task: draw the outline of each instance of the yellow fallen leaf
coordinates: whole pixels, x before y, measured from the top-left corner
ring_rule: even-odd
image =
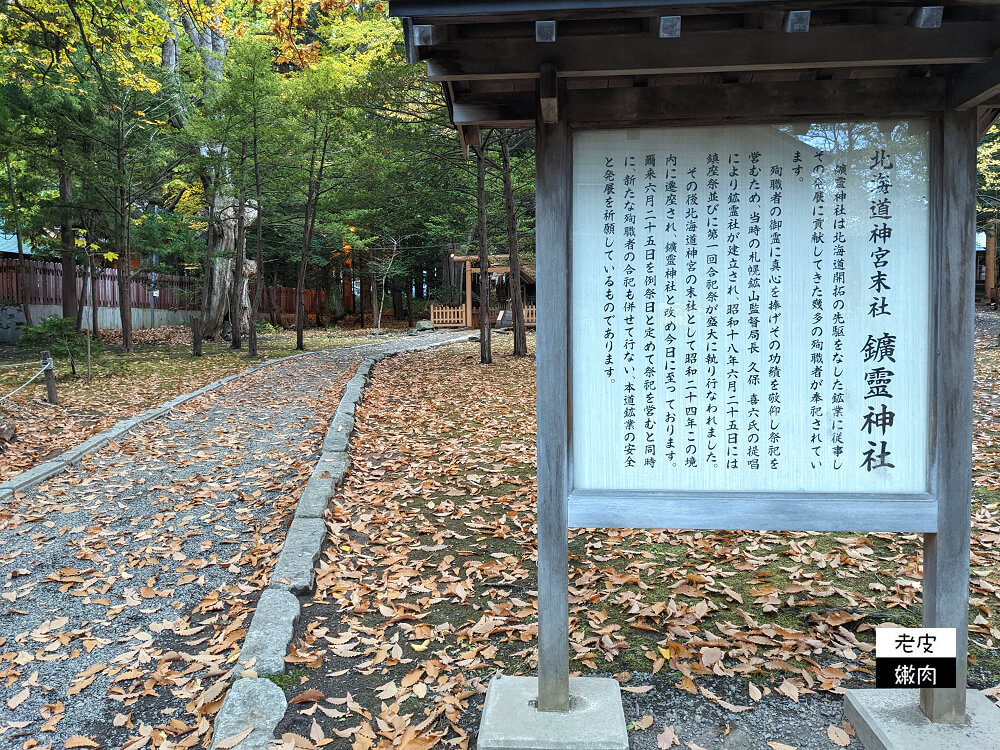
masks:
[[[671,657],[670,648],[657,647],[660,654],[665,660],[669,660]]]
[[[412,649],[416,652],[422,652],[426,651],[430,643],[429,639],[420,644],[411,644]]]

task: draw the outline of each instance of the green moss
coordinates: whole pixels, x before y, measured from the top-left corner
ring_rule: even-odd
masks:
[[[281,688],[286,691],[298,686],[302,683],[301,677],[309,677],[310,671],[300,668],[294,668],[285,674],[277,675],[270,675],[266,677]]]

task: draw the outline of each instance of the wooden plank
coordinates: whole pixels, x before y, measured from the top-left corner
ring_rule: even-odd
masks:
[[[570,493],[568,522],[571,528],[662,528],[667,518],[672,528],[756,530],[849,531],[865,530],[870,531],[926,532],[936,530],[938,523],[937,507],[930,495],[870,496],[806,494],[802,495],[734,493],[666,493],[627,491],[577,491]]]
[[[460,97],[453,102],[452,109],[453,122],[457,125],[471,125],[516,128],[534,127],[535,92],[517,92],[477,96],[473,98],[464,99]],[[471,140],[471,133],[469,142],[473,145],[479,144]]]
[[[918,116],[945,109],[946,82],[941,78],[892,79],[842,79],[823,81],[789,81],[596,89],[578,89],[570,85],[564,97],[562,116],[568,117],[572,127],[614,127],[637,125],[665,125],[701,120],[708,122],[742,122],[777,121],[791,117]],[[457,125],[475,124],[498,127],[528,127],[535,105],[533,96],[524,92],[500,92],[459,98],[452,107]]]
[[[453,21],[476,17],[477,22],[487,18],[496,22],[505,22],[514,18],[544,14],[548,17],[561,18],[591,15],[601,11],[612,12],[616,15],[649,15],[649,9],[660,9],[666,4],[659,0],[554,0],[392,0],[389,7],[392,16],[445,17]],[[784,0],[719,0],[715,2],[703,0],[671,0],[669,8],[686,13],[744,13],[801,7],[805,3],[791,3]],[[809,7],[815,10],[826,8],[846,9],[857,8],[864,10],[871,6],[871,0],[810,0]],[[943,0],[940,4],[949,7],[975,7],[983,5],[983,0]],[[880,0],[880,4],[913,7],[914,0]]]
[[[745,122],[774,122],[796,117],[829,118],[915,116],[943,110],[945,106],[945,85],[942,79],[916,79],[811,81],[638,88],[597,91],[576,90],[568,92],[564,110],[572,127],[614,127],[642,125],[666,125],[684,122],[726,123]]]
[[[570,227],[572,184],[572,153],[570,132],[564,119],[557,123],[542,123],[540,113],[536,131],[536,252],[538,315],[536,355],[537,367],[537,492],[539,627],[539,690],[538,709],[542,711],[569,711],[569,681],[568,546],[567,501],[569,486],[568,446],[568,338],[569,314],[566,271],[570,260]]]
[[[986,102],[1000,93],[1000,55],[985,63],[964,68],[957,72],[951,82],[952,88],[950,95],[950,103],[955,109],[962,110],[970,109]]]
[[[931,236],[937,261],[932,275],[937,293],[932,309],[936,310],[935,337],[937,352],[932,403],[936,405],[934,493],[938,501],[938,532],[924,535],[923,627],[956,628],[957,657],[956,689],[921,689],[920,709],[932,722],[959,723],[965,720],[967,664],[971,509],[971,474],[974,296],[974,253],[975,233],[977,120],[975,111],[945,113],[942,124],[931,145]]]
[[[669,74],[821,68],[926,65],[951,65],[981,63],[991,59],[1000,24],[978,22],[952,23],[934,30],[874,25],[839,25],[816,27],[806,34],[790,34],[761,30],[735,30],[685,34],[667,44],[652,35],[593,37],[562,37],[554,44],[538,45],[531,39],[485,39],[466,44],[455,42],[435,47],[428,63],[428,75],[432,80],[538,77],[541,64],[549,61],[557,65],[560,77]]]
[[[541,118],[544,123],[555,123],[559,121],[557,78],[557,70],[554,65],[546,63],[541,66],[539,84],[539,102]]]

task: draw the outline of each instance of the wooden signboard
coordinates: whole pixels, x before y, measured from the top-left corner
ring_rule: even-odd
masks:
[[[574,134],[569,394],[571,411],[569,521],[571,526],[810,529],[932,530],[937,515],[931,488],[933,336],[928,173],[930,126],[926,119],[585,131]]]

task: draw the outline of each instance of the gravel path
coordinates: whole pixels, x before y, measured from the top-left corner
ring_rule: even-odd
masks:
[[[259,370],[139,428],[66,473],[0,507],[0,702],[0,748],[180,748],[200,745],[227,684],[259,592],[266,584],[298,496],[318,457],[323,436],[346,383],[363,357],[434,340],[458,340],[468,333],[433,332],[420,337],[391,339],[347,350],[316,353]]]

